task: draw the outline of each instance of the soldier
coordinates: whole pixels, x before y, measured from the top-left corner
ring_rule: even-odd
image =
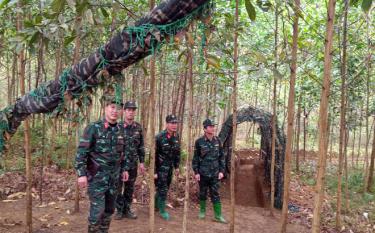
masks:
[[[213,121],[207,118],[203,123],[204,131],[204,135],[195,141],[194,156],[192,162],[192,167],[195,174],[195,178],[199,183],[199,193],[200,207],[199,218],[201,219],[205,218],[206,210],[207,191],[209,190],[212,203],[213,203],[214,215],[214,220],[222,223],[226,223],[226,221],[222,215],[220,198],[219,193],[220,180],[224,177],[225,167],[225,163],[222,145],[218,137],[214,135],[215,133],[215,125]]]
[[[123,127],[117,123],[118,116],[122,108],[121,104],[116,103],[114,96],[104,96],[102,103],[105,105],[105,119],[89,124],[86,128],[80,140],[76,157],[75,166],[78,176],[78,183],[79,187],[84,188],[88,185],[88,194],[90,201],[90,208],[88,220],[89,221],[88,230],[89,233],[104,233],[108,232],[112,215],[115,209],[115,202],[120,174],[122,174],[122,180],[126,181],[128,178],[128,172],[125,171],[124,155],[123,150],[124,150]]]
[[[169,213],[165,211],[167,193],[172,180],[173,168],[175,169],[175,173],[177,177],[179,173],[180,153],[180,147],[179,136],[177,133],[177,125],[178,121],[176,115],[168,115],[166,118],[166,129],[162,131],[156,136],[155,143],[155,150],[156,148],[155,157],[155,183],[156,187],[155,202],[155,206],[159,211],[160,214],[163,219],[168,220],[170,219]]]
[[[125,151],[126,169],[129,173],[129,177],[128,181],[124,182],[120,182],[119,188],[118,192],[119,192],[116,202],[117,213],[114,219],[119,220],[123,218],[136,219],[137,215],[131,210],[131,204],[133,199],[134,187],[137,175],[138,163],[138,159],[140,163],[140,171],[143,175],[145,169],[144,164],[145,153],[144,146],[144,140],[142,132],[142,128],[140,124],[134,120],[136,113],[137,107],[135,102],[131,101],[127,101],[124,106],[124,110],[125,120],[123,124],[124,128],[125,148],[124,153]]]

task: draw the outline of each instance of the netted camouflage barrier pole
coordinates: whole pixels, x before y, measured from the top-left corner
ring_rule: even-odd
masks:
[[[271,157],[272,133],[272,114],[268,112],[249,106],[250,107],[241,108],[237,114],[237,124],[240,124],[244,122],[253,122],[258,124],[261,132],[261,148],[262,154],[261,156],[264,161],[265,175],[266,181],[270,184]],[[277,125],[277,131],[275,157],[275,208],[282,209],[283,189],[284,160],[285,154],[285,144],[286,142],[285,135]],[[223,143],[227,164],[227,170],[230,166],[232,130],[232,115],[230,115],[222,126],[219,136]]]
[[[15,132],[20,125],[22,121],[32,114],[47,113],[53,113],[57,115],[64,111],[66,102],[73,99],[77,100],[78,105],[85,105],[90,104],[91,100],[90,96],[97,87],[113,76],[119,75],[123,69],[139,61],[149,55],[153,54],[160,49],[163,44],[173,43],[173,37],[180,31],[186,28],[194,19],[207,17],[212,6],[211,0],[168,0],[161,3],[144,17],[135,23],[135,26],[125,28],[111,39],[103,46],[89,56],[78,63],[64,70],[58,79],[41,84],[38,88],[17,99],[15,104],[7,107],[0,112],[0,154],[4,151],[6,143]],[[120,94],[118,97],[120,102]]]

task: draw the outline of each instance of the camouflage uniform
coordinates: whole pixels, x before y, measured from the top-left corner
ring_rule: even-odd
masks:
[[[192,162],[192,167],[196,175],[198,174],[200,175],[199,186],[199,190],[200,209],[199,218],[205,218],[206,210],[206,205],[207,193],[209,189],[212,204],[213,202],[214,216],[214,220],[222,223],[226,223],[226,221],[222,215],[222,211],[219,193],[220,182],[218,177],[220,173],[224,174],[225,170],[225,159],[223,151],[222,144],[217,136],[213,136],[211,140],[205,135],[197,139],[195,143],[194,154]],[[203,123],[204,128],[207,128],[209,126],[215,126],[214,122],[210,119],[206,119]]]
[[[116,202],[116,206],[118,214],[125,214],[130,212],[130,208],[134,191],[134,185],[137,177],[138,159],[140,163],[144,163],[145,154],[144,145],[144,140],[142,132],[142,128],[140,124],[136,122],[131,123],[133,124],[127,125],[126,123],[122,123],[124,127],[125,149],[124,149],[126,164],[125,170],[129,172],[129,177],[128,181],[124,182],[120,182],[119,193]],[[132,215],[134,219],[137,216]],[[124,191],[122,190],[124,186]]]
[[[200,178],[199,187],[200,187],[199,198],[201,200],[207,200],[207,192],[209,189],[212,203],[220,203],[220,198],[218,190],[220,185],[218,178],[219,171],[224,174],[225,170],[225,160],[221,143],[218,137],[214,136],[211,141],[204,135],[195,141],[194,155],[192,163],[192,167],[195,173],[196,174],[200,174]]]
[[[101,120],[87,126],[81,138],[77,152],[76,159],[75,168],[79,177],[83,176],[87,176],[88,180],[88,193],[90,201],[90,210],[88,219],[89,223],[89,227],[88,232],[108,232],[112,214],[114,213],[115,207],[115,202],[119,178],[121,173],[125,167],[123,151],[124,150],[123,127],[119,124],[109,124],[106,120]]]
[[[156,137],[155,148],[156,148],[155,157],[156,155],[155,162],[155,174],[157,174],[156,187],[157,195],[160,201],[165,201],[167,197],[167,193],[172,180],[173,168],[178,169],[180,161],[180,149],[179,134],[171,135],[166,130],[161,131]]]

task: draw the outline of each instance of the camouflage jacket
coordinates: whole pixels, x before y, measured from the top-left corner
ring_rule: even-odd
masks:
[[[217,176],[219,172],[225,173],[225,160],[222,145],[218,137],[214,136],[211,141],[205,136],[203,136],[197,139],[195,143],[194,154],[192,162],[192,167],[195,173],[198,174],[209,177]]]
[[[132,169],[137,167],[138,159],[140,163],[144,163],[145,156],[144,141],[142,130],[142,128],[140,124],[136,122],[134,122],[130,125],[128,125],[124,122],[120,124],[122,124],[124,128],[124,138],[125,140],[124,151],[126,163],[125,169],[128,170]]]
[[[155,173],[159,171],[163,167],[169,167],[167,168],[174,167],[175,169],[179,168],[180,158],[180,150],[179,135],[177,134],[173,136],[170,135],[167,131],[168,130],[163,130],[156,136],[155,143],[155,150],[156,148],[155,155]]]
[[[112,127],[106,120],[101,120],[90,124],[86,127],[82,136],[81,136],[76,156],[75,166],[78,176],[88,176],[89,179],[97,174],[97,172],[114,175],[118,176],[120,169],[124,169],[125,164],[124,161],[124,148],[123,127],[119,123]]]

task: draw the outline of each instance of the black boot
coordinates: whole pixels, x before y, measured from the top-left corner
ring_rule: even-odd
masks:
[[[128,206],[126,206],[124,213],[124,217],[130,219],[137,219],[137,215],[131,210],[130,205]]]
[[[114,220],[120,220],[124,218],[124,213],[121,212],[123,211],[117,211],[114,217]]]
[[[100,233],[100,226],[96,224],[89,224],[88,227],[88,233]]]

